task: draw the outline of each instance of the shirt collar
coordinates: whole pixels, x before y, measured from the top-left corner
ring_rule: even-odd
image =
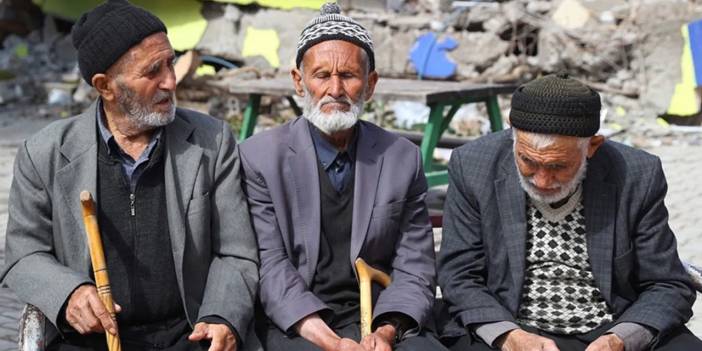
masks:
[[[334,145],[324,138],[321,131],[316,127],[312,123],[308,122],[310,132],[317,155],[325,171],[332,166],[335,160],[343,153],[347,153],[351,162],[355,161],[355,156],[357,137],[357,129],[354,125],[353,129],[354,129],[351,142],[350,142],[346,151],[342,152],[338,151]]]
[[[107,147],[107,151],[110,156],[115,148],[122,153],[121,149],[114,139],[113,135],[107,127],[105,122],[106,118],[103,106],[102,98],[98,98],[96,116],[100,135],[103,141]],[[163,128],[157,128],[155,132],[152,135],[149,145],[145,151],[150,152],[154,147],[156,143],[160,140]]]

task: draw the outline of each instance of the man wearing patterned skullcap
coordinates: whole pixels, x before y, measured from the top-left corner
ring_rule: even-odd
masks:
[[[691,316],[695,293],[677,254],[675,238],[668,225],[665,204],[666,183],[659,158],[598,136],[601,104],[598,92],[564,74],[542,77],[519,87],[513,95],[510,115],[511,129],[484,137],[454,150],[449,166],[450,182],[445,205],[443,239],[439,256],[439,282],[450,313],[458,328],[451,350],[541,350],[548,351],[585,350],[590,351],[701,350],[702,343],[683,326]]]
[[[253,313],[258,280],[258,252],[239,176],[239,162],[234,139],[227,123],[193,111],[176,108],[175,93],[174,54],[163,23],[156,16],[123,0],[110,0],[83,14],[73,27],[72,36],[83,78],[96,89],[100,97],[81,115],[55,122],[27,140],[18,151],[8,213],[5,266],[0,277],[22,300],[37,307],[46,317],[43,333],[46,350],[108,350],[104,333],[118,334],[123,350],[192,350],[229,351],[261,348],[253,329]],[[96,209],[117,316],[113,320],[99,299],[90,264],[78,197],[86,189],[96,198]]]
[[[420,152],[415,145],[359,118],[365,103],[372,95],[379,75],[375,72],[373,45],[368,31],[351,18],[341,15],[337,4],[325,4],[320,16],[312,20],[302,32],[292,75],[297,93],[304,98],[304,115],[286,124],[256,135],[242,143],[240,149],[245,190],[248,196],[253,224],[258,238],[261,263],[261,281],[260,298],[265,314],[257,330],[266,350],[442,350],[443,346],[424,328],[430,317],[434,300],[435,280],[433,237],[425,201],[427,184],[422,170]],[[354,263],[358,257],[392,276],[392,283],[383,290],[374,291],[372,333],[364,338],[360,336],[359,290]]]

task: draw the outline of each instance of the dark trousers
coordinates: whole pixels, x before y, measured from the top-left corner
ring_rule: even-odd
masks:
[[[590,343],[606,332],[610,328],[600,328],[592,332],[586,334],[569,336],[552,334],[530,328],[524,328],[526,331],[543,336],[552,340],[556,343],[560,351],[584,351]],[[668,335],[658,343],[654,350],[659,351],[695,351],[702,350],[702,341],[695,336],[685,327],[681,327]],[[478,338],[472,338],[465,336],[447,343],[451,351],[484,351],[495,350],[487,345]]]
[[[194,343],[187,340],[192,330],[186,319],[179,320],[143,326],[120,328],[120,339],[122,350],[131,351],[198,351],[207,350],[210,343]],[[47,347],[47,351],[107,351],[106,338],[104,334],[97,334],[83,335],[72,333],[66,335],[65,339],[58,338]]]
[[[266,328],[261,328],[259,337],[266,351],[318,351],[322,349],[303,338],[297,335],[289,337],[274,325],[270,325]],[[416,336],[410,337],[403,340],[393,348],[397,351],[448,351],[433,335],[423,332]],[[340,337],[352,339],[357,341],[361,341],[360,332],[360,327],[356,324],[352,324],[345,327],[339,328],[334,330]]]

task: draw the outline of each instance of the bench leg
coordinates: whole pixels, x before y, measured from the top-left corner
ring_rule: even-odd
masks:
[[[435,148],[443,132],[442,128],[444,116],[443,113],[445,105],[443,104],[432,104],[430,107],[430,111],[429,118],[425,127],[424,134],[421,145],[420,147],[423,161],[424,172],[429,172],[432,170],[433,154]]]
[[[488,113],[491,126],[491,131],[495,132],[503,130],[503,122],[497,96],[492,96],[486,99],[486,105]]]
[[[257,94],[250,94],[248,103],[243,116],[243,121],[238,141],[240,142],[246,139],[252,135],[257,122],[261,98],[261,95]]]

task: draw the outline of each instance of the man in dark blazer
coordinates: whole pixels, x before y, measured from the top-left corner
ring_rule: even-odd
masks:
[[[124,350],[227,350],[261,349],[251,327],[258,277],[257,247],[239,177],[239,162],[235,142],[227,123],[199,113],[176,108],[175,94],[174,55],[162,22],[152,14],[125,1],[109,1],[82,15],[72,31],[83,78],[97,90],[101,97],[80,115],[55,122],[28,139],[18,150],[9,202],[5,264],[0,276],[21,300],[36,306],[47,318],[44,346],[49,350],[107,350],[104,333],[119,334]],[[99,299],[93,279],[79,197],[82,190],[90,191],[95,201],[113,297],[118,307],[116,326]],[[211,339],[211,346],[200,344]]]
[[[340,15],[337,5],[327,4],[320,15],[303,31],[298,48],[297,67],[292,73],[297,93],[305,98],[304,116],[271,130],[260,133],[242,143],[240,151],[245,189],[249,202],[253,225],[258,238],[261,263],[261,281],[260,298],[266,317],[259,334],[266,350],[390,350],[397,341],[397,350],[441,350],[442,346],[423,331],[434,301],[435,280],[432,232],[424,199],[427,189],[418,148],[405,139],[399,138],[370,123],[358,120],[365,101],[372,95],[378,76],[374,69],[372,44],[366,30],[350,18]],[[374,295],[373,333],[359,343],[359,291],[353,262],[361,257],[371,265],[391,275],[393,284]]]
[[[455,150],[449,164],[450,182],[445,207],[443,239],[439,256],[439,281],[451,314],[466,335],[454,342],[453,350],[602,350],[700,350],[702,345],[683,325],[690,317],[695,294],[678,257],[675,238],[668,225],[665,205],[666,181],[657,157],[595,135],[599,128],[600,97],[596,92],[566,75],[551,75],[520,86],[513,95],[510,116],[512,129],[484,137]]]

